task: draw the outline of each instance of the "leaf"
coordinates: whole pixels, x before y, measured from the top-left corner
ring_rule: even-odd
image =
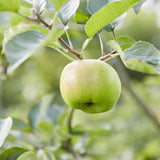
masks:
[[[25,1],[31,4],[32,4],[34,9],[38,9],[37,10],[40,14],[45,8],[47,4],[47,1],[45,0],[23,0]]]
[[[47,9],[49,9],[49,11],[53,12],[55,15],[56,11],[56,10],[50,2],[51,1],[47,0],[46,10]]]
[[[54,123],[57,123],[57,120],[59,116],[63,111],[63,108],[59,106],[55,105],[51,105],[47,108],[46,113],[46,118],[50,120]]]
[[[89,17],[83,13],[82,13],[78,11],[76,13],[75,19],[77,23],[84,24],[88,21]]]
[[[66,109],[62,112],[58,118],[58,120],[57,121],[60,126],[65,125],[68,123],[68,116],[70,112],[70,110],[68,108]]]
[[[37,158],[35,154],[33,152],[29,151],[27,152],[26,152],[19,156],[17,160],[37,160]]]
[[[40,104],[39,104],[33,108],[31,110],[29,113],[29,120],[32,127],[36,127],[37,125],[43,118],[49,105],[50,105],[52,98],[53,98],[52,95],[47,95],[45,96],[44,96]]]
[[[99,31],[113,21],[128,10],[130,8],[134,6],[139,0],[121,0],[123,1],[118,1],[111,3],[108,4],[101,9],[92,16],[91,17],[86,24],[85,30],[88,37],[92,37],[95,33]]]
[[[68,117],[70,113],[70,109],[68,108],[64,110],[60,115],[57,120],[57,123],[59,126],[60,131],[64,134],[66,134],[67,137],[68,131]]]
[[[9,20],[10,22],[10,14],[6,12],[0,12],[0,27],[5,27],[3,26],[9,27],[10,25]]]
[[[90,13],[92,15],[102,8],[104,6],[108,4],[109,3],[108,0],[88,0],[88,10]]]
[[[141,8],[141,6],[142,6],[145,1],[146,3],[146,0],[142,0],[138,2],[138,4],[133,7],[134,10],[136,14],[138,14]]]
[[[58,12],[59,10],[59,9],[69,0],[49,0],[49,1],[54,7]]]
[[[114,41],[110,41],[109,44],[109,45],[117,51],[120,55],[122,61],[126,67],[133,70],[150,74],[160,74],[160,51],[154,47],[151,43],[147,42],[140,41],[135,43],[131,47],[126,49],[123,52],[120,46]]]
[[[85,0],[81,0],[78,8],[76,12],[75,19],[77,23],[83,24],[87,22],[90,16],[90,14],[87,8],[87,1]]]
[[[22,29],[22,31],[20,28],[20,31],[14,32],[16,29],[19,30],[18,28],[14,28],[13,30],[9,30],[9,31],[5,33],[5,37],[3,43],[3,52],[5,52],[5,55],[10,65],[9,66],[7,73],[9,74],[13,72],[16,68],[26,60],[41,46],[42,46],[42,43],[46,36],[42,32],[42,30],[38,31],[38,27],[31,27],[27,28],[26,27],[26,31]],[[18,34],[16,36],[16,33],[20,33]],[[29,28],[31,29],[30,31]]]
[[[20,0],[0,0],[0,11],[8,11],[17,12],[19,10],[20,4]]]
[[[21,33],[32,30],[36,30],[41,32],[46,35],[49,32],[48,29],[38,26],[30,25],[26,25],[22,24],[24,25],[19,25],[12,27],[5,31],[4,36],[3,44],[3,48],[5,47],[5,46],[8,42],[10,40],[15,36]],[[5,49],[3,49],[3,51],[4,52]]]
[[[122,49],[123,50],[124,50],[131,47],[134,43],[135,44],[136,41],[132,38],[130,37],[124,36],[122,37],[118,37],[117,40],[119,44]]]
[[[28,127],[26,123],[22,120],[21,119],[13,118],[13,124],[12,128],[16,130],[23,130],[23,129]]]
[[[0,148],[2,146],[5,140],[9,133],[12,126],[12,119],[9,117],[5,119],[1,119],[0,122]]]
[[[80,134],[84,134],[88,133],[89,135],[94,136],[107,135],[111,133],[111,130],[110,129],[106,129],[102,127],[97,126],[99,127],[87,127],[89,126],[85,127],[80,125],[76,125],[73,129],[74,132],[78,134],[79,133]]]
[[[48,35],[44,43],[44,45],[49,46],[53,46],[51,47],[56,48],[58,47],[53,47],[55,43],[61,35],[63,35],[64,32],[64,28],[60,29],[58,29],[56,28],[54,26]]]
[[[109,32],[112,32],[121,22],[127,15],[126,11],[125,13],[121,15],[121,16],[117,18],[112,22],[105,27],[103,28]]]
[[[36,106],[30,111],[29,116],[30,123],[32,127],[37,127],[38,124],[42,121],[47,120],[53,123],[56,123],[58,118],[61,113],[62,113],[63,109],[62,107],[56,105],[52,105],[50,104],[52,99],[52,96],[50,95],[48,95],[43,98],[41,103],[40,104]]]
[[[27,151],[27,150],[23,148],[14,147],[6,150],[2,153],[1,152],[0,159],[1,160],[15,160],[22,154]]]
[[[69,0],[60,10],[60,11],[59,15],[63,22],[66,23],[69,19],[76,11],[79,5],[79,0]]]
[[[86,15],[91,15],[88,10],[88,1],[84,0],[81,0],[78,8],[77,11],[82,13]]]
[[[54,127],[52,122],[50,121],[44,120],[39,123],[37,128],[39,129],[37,130],[44,134],[48,136],[47,137],[53,136],[54,132]]]

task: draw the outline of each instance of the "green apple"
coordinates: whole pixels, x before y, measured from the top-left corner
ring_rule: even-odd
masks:
[[[118,75],[114,69],[108,64],[102,61],[94,59],[86,59],[84,60],[77,60],[70,63],[66,66],[62,72],[60,80],[60,88],[61,94],[64,100],[67,104],[68,105],[76,109],[79,109],[85,112],[90,113],[99,113],[104,112],[109,110],[115,105],[119,98],[121,90],[121,83]]]

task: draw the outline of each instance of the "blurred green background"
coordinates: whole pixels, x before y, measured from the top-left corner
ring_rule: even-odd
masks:
[[[97,153],[92,157],[87,159],[90,160],[94,159],[99,160],[160,160],[160,128],[158,128],[148,116],[139,106],[126,88],[126,86],[122,86],[122,92],[120,100],[117,104],[111,111],[104,113],[92,115],[84,113],[80,111],[76,111],[74,116],[73,123],[74,126],[80,125],[92,129],[99,127],[107,130],[108,134],[95,134],[85,135],[76,139],[75,147],[83,153],[83,149],[90,153]],[[34,55],[17,69],[14,73],[5,80],[0,81],[0,117],[10,116],[14,118],[21,119],[26,123],[29,123],[28,116],[29,111],[35,106],[37,106],[46,95],[52,95],[51,105],[64,109],[69,108],[65,104],[60,94],[59,85],[59,80],[61,72],[64,67],[69,61],[64,57],[50,48],[42,48]],[[148,41],[152,43],[160,50],[160,5],[159,1],[148,1],[143,6],[139,14],[137,16],[131,9],[128,14],[128,15],[124,20],[121,25],[117,28],[115,32],[117,36],[130,36],[137,40]],[[138,97],[140,97],[149,107],[155,114],[158,120],[160,121],[160,77],[156,76],[148,75],[132,71],[125,69],[125,71],[130,78],[130,81]],[[81,31],[79,31],[79,27],[73,25],[71,20],[70,25],[72,29],[69,32],[74,47],[80,51],[83,41],[87,38],[84,33],[83,26],[80,26]],[[100,56],[99,42],[96,36],[89,45],[86,52],[86,58],[96,58]],[[123,70],[119,69],[122,64],[117,63],[118,59],[108,62],[116,68],[121,78],[121,80],[125,82]],[[103,31],[106,41],[113,38],[111,33]],[[11,136],[5,143],[6,148],[7,147],[14,143]],[[15,146],[23,146],[23,144],[16,142]],[[64,157],[61,159],[68,159]]]

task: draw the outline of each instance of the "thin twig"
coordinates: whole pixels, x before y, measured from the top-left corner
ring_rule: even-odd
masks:
[[[67,29],[65,31],[69,44],[72,49],[73,47],[68,31],[67,30]],[[68,26],[67,27],[68,29]]]
[[[77,51],[72,48],[64,41],[62,37],[59,37],[58,39],[61,44],[63,44],[63,45],[68,51],[69,52],[73,54],[79,59],[83,59],[83,58]],[[18,12],[19,15],[27,19],[34,21],[38,21],[38,20],[48,28],[51,29],[53,24],[51,24],[53,23],[49,24],[47,22],[43,20],[39,13],[35,14],[37,17],[37,19],[33,19],[22,14]]]
[[[63,45],[68,51],[68,52],[72,53],[77,57],[79,58],[77,59],[83,59],[81,55],[75,50],[70,47],[63,39],[64,38],[60,37],[58,39],[61,44],[63,44]],[[38,14],[36,14],[38,19],[39,19],[41,23],[42,23],[47,27],[50,29],[52,28],[52,25],[50,25],[42,19],[40,15]]]
[[[50,29],[51,29],[52,25],[50,25],[42,19],[39,13],[37,14],[36,15],[40,22],[44,24],[44,25]]]
[[[91,38],[87,38],[84,42],[82,46],[82,49],[80,53],[81,57],[85,52],[87,47],[92,39],[92,36]]]
[[[113,26],[112,28],[112,33],[115,41],[117,41],[117,39]]]
[[[18,15],[29,20],[34,21],[39,21],[39,19],[37,18],[32,18],[22,14],[23,13],[17,12]]]
[[[104,55],[104,50],[103,43],[101,35],[101,33],[98,33],[99,43],[100,41],[101,54],[102,58]]]
[[[66,53],[64,52],[66,51],[63,51],[60,49],[55,48],[56,51],[60,53],[71,61],[75,61],[75,59],[70,56]]]
[[[48,29],[51,29],[55,22],[59,12],[56,12],[49,26],[51,27]]]
[[[75,50],[71,48],[70,47],[63,39],[64,38],[60,37],[58,39],[61,43],[62,44],[63,44],[66,49],[77,57],[79,58],[77,59],[83,59],[83,57]]]
[[[100,57],[99,60],[105,60],[109,58],[114,56],[114,54],[118,51],[113,50],[115,51],[110,52],[110,53]]]

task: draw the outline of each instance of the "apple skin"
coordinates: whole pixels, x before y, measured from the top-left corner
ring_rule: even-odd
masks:
[[[102,61],[94,59],[86,59],[84,60],[77,60],[70,63],[63,69],[60,80],[60,88],[61,94],[64,100],[67,104],[67,105],[72,107],[76,109],[79,109],[85,112],[90,113],[99,113],[104,112],[109,110],[115,105],[119,98],[121,91],[121,83],[118,75],[116,71],[108,64]]]

